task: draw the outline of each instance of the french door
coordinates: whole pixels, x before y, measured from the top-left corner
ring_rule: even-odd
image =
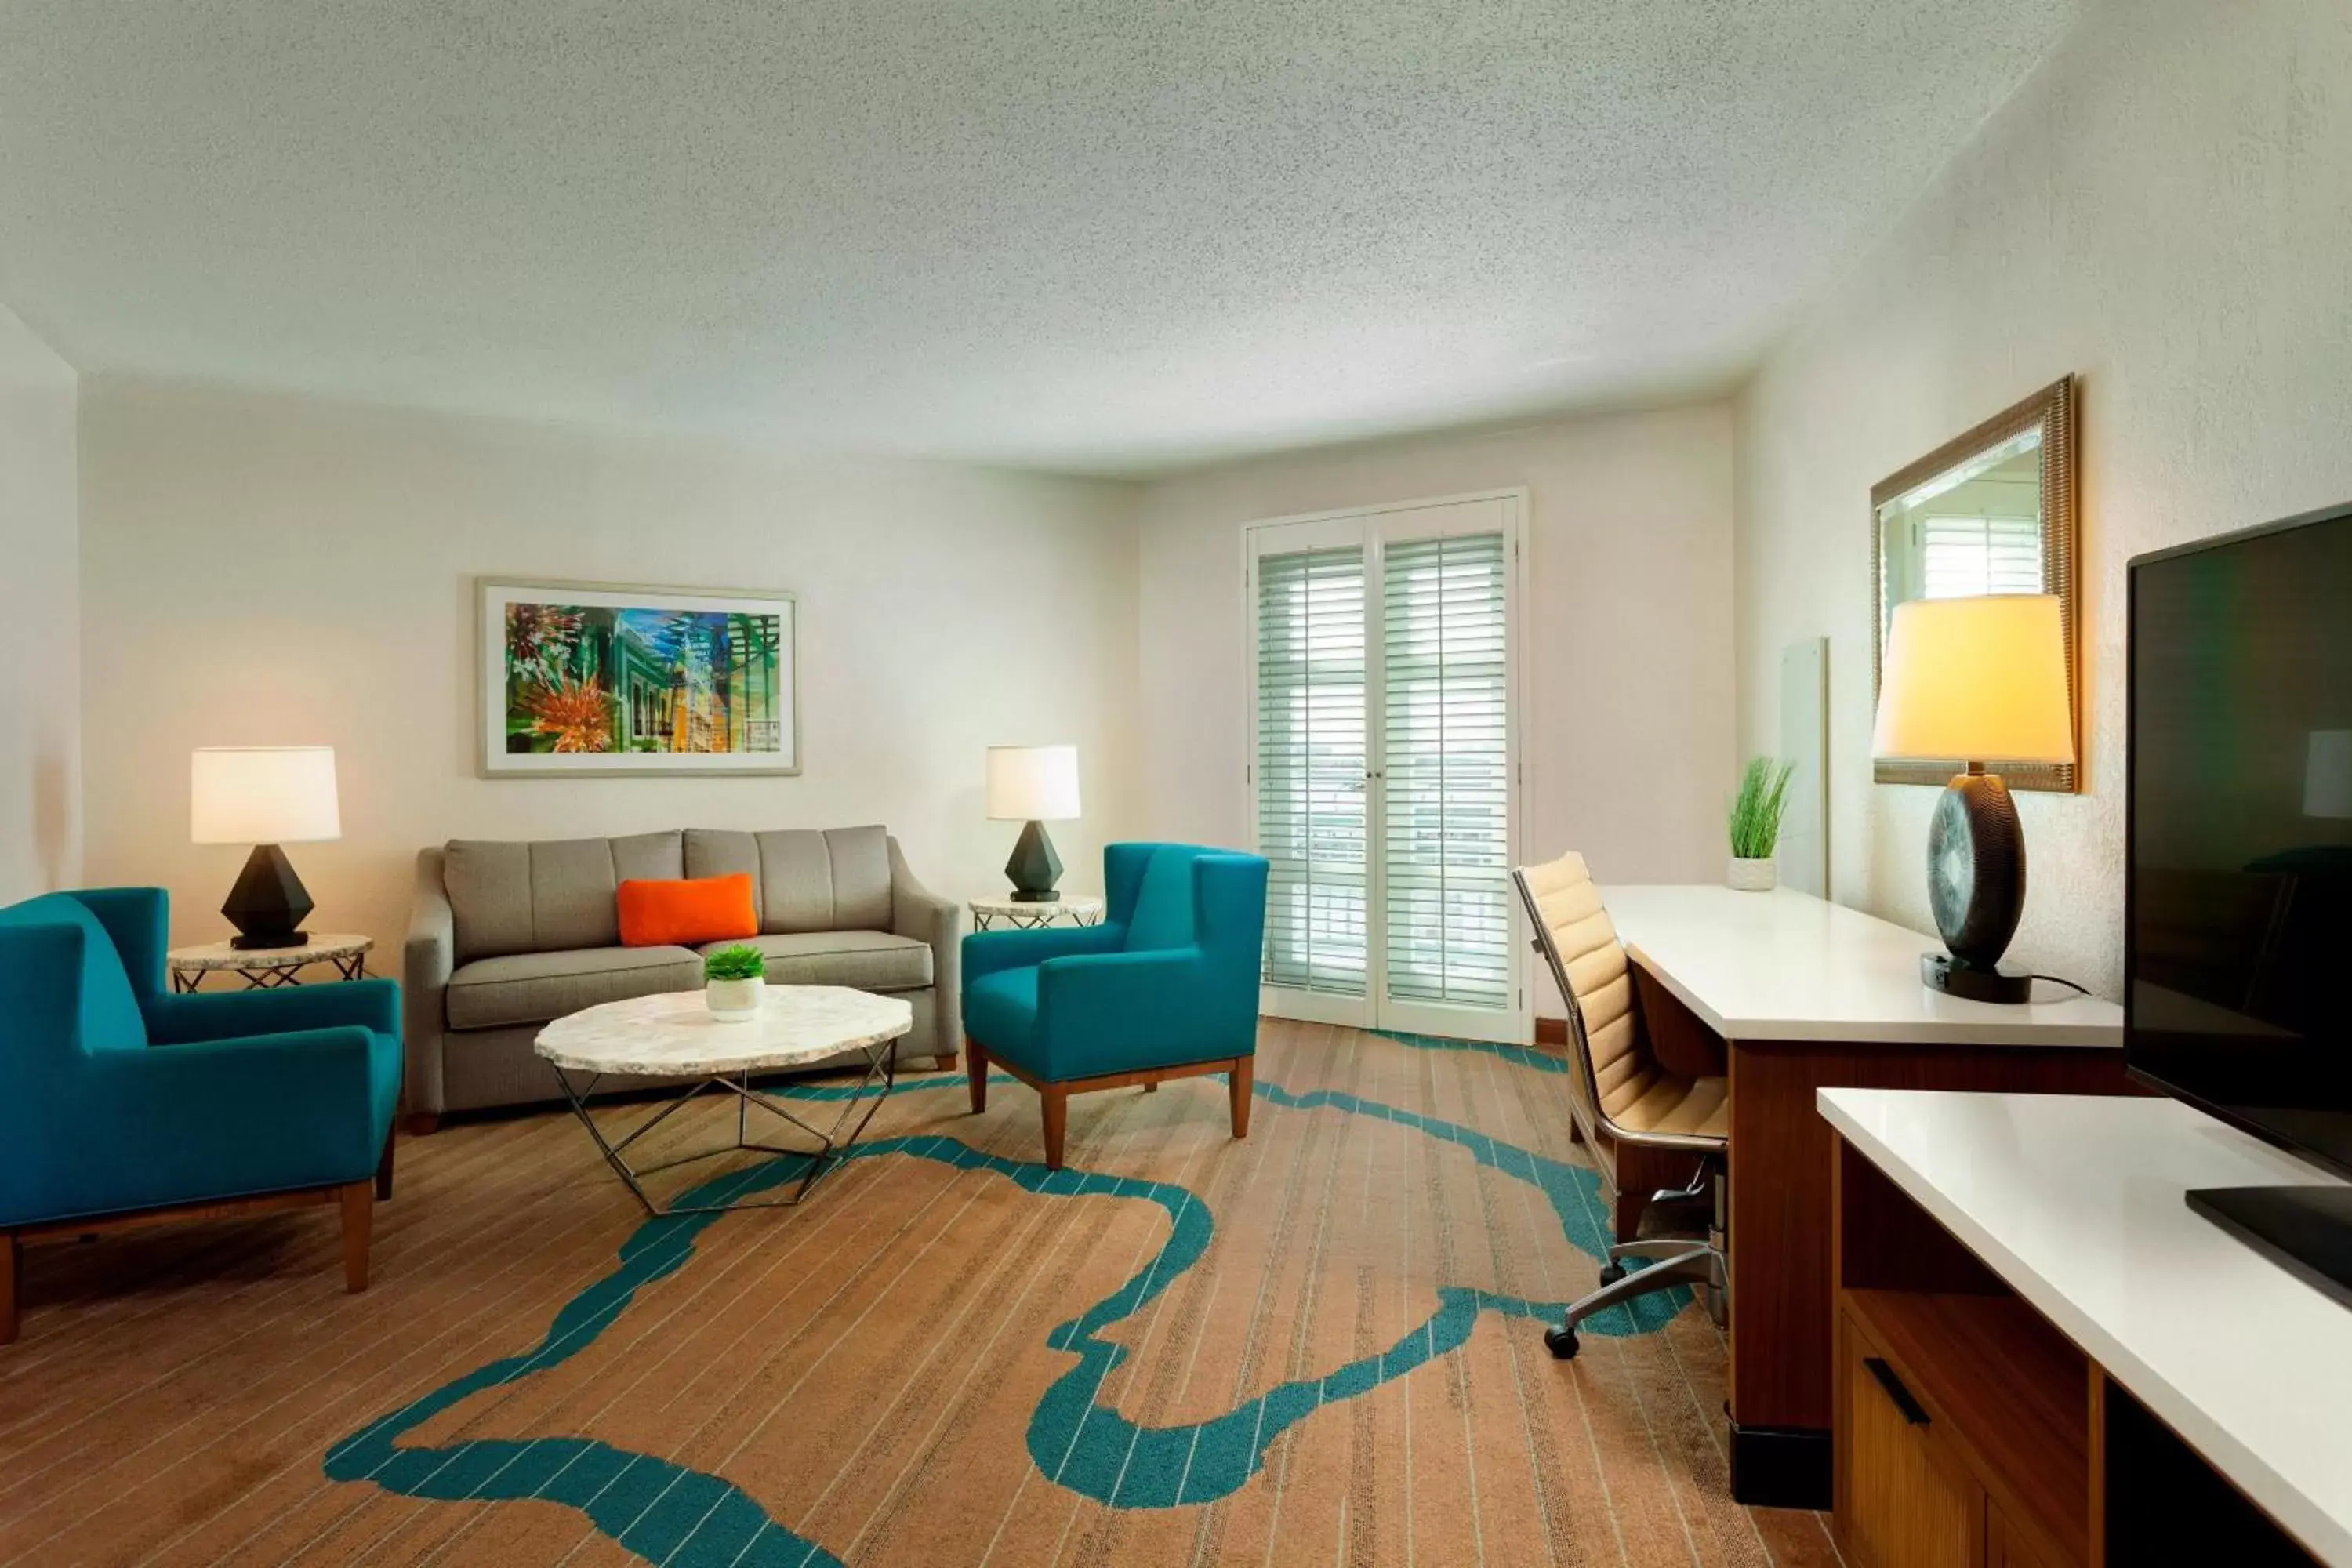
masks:
[[[1271,862],[1261,1009],[1268,1015],[1468,1038],[1522,1041],[1529,1037],[1518,913],[1508,875],[1518,842],[1518,618],[1523,494],[1504,493],[1257,524],[1246,530],[1254,739],[1249,773],[1257,849]]]

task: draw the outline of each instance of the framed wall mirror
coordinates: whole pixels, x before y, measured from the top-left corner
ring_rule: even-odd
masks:
[[[2081,715],[2077,647],[2076,515],[2073,377],[2068,376],[2012,406],[1880,482],[1873,489],[1874,616],[1873,698],[1875,704],[1888,630],[1895,605],[1915,599],[2045,593],[2060,598],[2067,652],[2067,678],[2079,756]],[[1999,769],[2010,788],[2072,793],[2079,789],[2077,764],[2003,764]],[[1965,762],[1874,760],[1876,782],[1944,785]]]

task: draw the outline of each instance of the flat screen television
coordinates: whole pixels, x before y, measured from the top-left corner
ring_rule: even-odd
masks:
[[[2352,1177],[2352,505],[2134,559],[2129,566],[2126,1051],[2132,1075],[2332,1171]],[[2319,1184],[2190,1193],[2190,1206],[2352,1303],[2352,1188]]]

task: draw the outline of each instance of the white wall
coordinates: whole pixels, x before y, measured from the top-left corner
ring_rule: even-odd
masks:
[[[78,603],[76,432],[77,378],[74,372],[13,313],[0,306],[0,905],[79,881],[81,875],[80,774],[81,721]]]
[[[1709,880],[1721,877],[1726,849],[1722,812],[1736,782],[1732,615],[1733,423],[1728,405],[1598,417],[1496,432],[1385,442],[1259,461],[1173,479],[1149,489],[1140,506],[1141,799],[1153,833],[1199,842],[1247,846],[1253,832],[1244,773],[1250,742],[1241,532],[1244,523],[1271,517],[1510,487],[1529,489],[1524,852],[1532,859],[1582,849],[1603,882]],[[1539,1010],[1557,1015],[1548,984],[1539,989]]]
[[[453,837],[549,837],[685,826],[889,826],[933,890],[957,898],[998,886],[1015,827],[982,818],[982,749],[993,742],[1073,741],[1081,748],[1086,818],[1055,828],[1075,889],[1099,887],[1099,844],[1131,829],[1136,545],[1130,487],[915,462],[817,458],[91,377],[83,389],[83,545],[89,875],[169,886],[180,941],[227,934],[216,912],[246,851],[188,844],[187,753],[200,744],[323,742],[337,746],[345,838],[289,850],[318,903],[313,928],[364,931],[394,946],[404,927],[414,851]],[[796,778],[484,779],[476,776],[473,575],[793,589],[799,595],[803,775]]]
[[[2081,376],[2082,584],[2087,794],[2020,796],[2031,858],[2030,896],[2015,956],[2114,994],[2121,980],[2125,562],[2136,552],[2352,498],[2352,8],[2336,0],[2137,0],[2096,6],[1866,260],[1769,360],[1740,402],[1739,711],[1744,739],[1760,747],[1775,733],[1777,653],[1792,637],[1827,633],[1832,640],[1832,861],[1835,896],[1928,931],[1922,846],[1935,789],[1870,783],[1870,486],[1973,423],[2070,371]]]

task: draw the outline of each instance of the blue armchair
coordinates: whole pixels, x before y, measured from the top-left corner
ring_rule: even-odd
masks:
[[[1099,926],[981,933],[964,938],[962,1008],[972,1110],[984,1111],[991,1062],[1040,1091],[1047,1167],[1062,1168],[1068,1094],[1136,1084],[1150,1089],[1165,1079],[1228,1071],[1233,1136],[1248,1133],[1268,863],[1258,856],[1176,845],[1114,844],[1105,849],[1106,920]]]
[[[391,1193],[391,1128],[402,1082],[398,985],[381,980],[246,993],[173,995],[163,984],[168,898],[158,889],[57,892],[0,910],[0,1344],[16,1337],[20,1245],[30,1238],[85,1233],[177,1216],[217,1215],[331,1202],[341,1205],[347,1288],[365,1288],[373,1201]]]

